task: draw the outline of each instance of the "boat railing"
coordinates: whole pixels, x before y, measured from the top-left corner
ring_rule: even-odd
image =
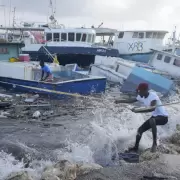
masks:
[[[52,59],[53,61],[54,59],[54,58],[52,54],[44,47],[46,46],[42,46],[43,48],[46,52]]]

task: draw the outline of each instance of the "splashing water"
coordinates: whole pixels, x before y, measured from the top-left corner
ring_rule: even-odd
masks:
[[[147,119],[152,115],[150,114],[135,114],[128,109],[132,106],[130,105],[115,105],[110,97],[106,95],[106,97],[98,101],[92,100],[89,104],[93,105],[93,109],[87,109],[87,117],[90,116],[92,120],[85,124],[80,124],[79,127],[78,132],[72,130],[66,143],[67,144],[66,148],[53,150],[53,153],[57,156],[57,160],[64,159],[69,160],[73,162],[82,162],[91,163],[95,162],[105,166],[110,165],[110,166],[118,164],[117,162],[112,160],[112,156],[117,156],[117,153],[125,150],[126,148],[134,143],[135,139],[136,132],[139,126]],[[174,132],[176,128],[176,124],[180,124],[180,113],[178,110],[180,107],[179,103],[175,105],[167,106],[166,108],[169,114],[169,122],[166,126],[158,127],[158,137],[163,138],[169,136]],[[19,171],[24,169],[24,164],[14,159],[14,157],[1,151],[0,156],[0,175],[3,179],[10,173],[15,171]],[[32,162],[30,166],[27,170],[33,174],[38,180],[43,169],[46,165],[50,165],[55,162],[45,161],[39,161],[37,160]],[[147,148],[151,146],[152,142],[152,133],[149,131],[145,133],[144,132],[140,145],[143,148]],[[174,101],[179,99],[178,95],[165,98],[164,102]],[[78,104],[83,103],[81,99]]]

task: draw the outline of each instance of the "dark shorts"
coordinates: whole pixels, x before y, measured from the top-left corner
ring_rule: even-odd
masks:
[[[159,126],[167,124],[168,120],[168,117],[162,116],[158,116],[154,117],[153,116],[145,122],[139,127],[138,131],[139,133],[143,133],[148,130],[151,129],[150,121],[153,117],[154,119],[155,121],[157,126]]]

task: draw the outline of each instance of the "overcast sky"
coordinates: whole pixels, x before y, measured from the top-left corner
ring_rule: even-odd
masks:
[[[103,27],[115,28],[120,30],[124,29],[159,29],[172,31],[175,24],[179,30],[180,28],[180,0],[52,0],[54,5],[56,8],[56,18],[60,24],[65,24],[65,26],[80,26],[84,25],[89,28],[91,25],[98,26],[101,22],[105,22],[104,23]],[[48,13],[50,12],[49,5],[49,0],[11,0],[12,8],[16,6],[16,17],[17,21],[32,21],[47,22]],[[5,9],[6,20],[6,24],[9,24],[9,14],[10,0],[0,0],[0,5],[5,5],[7,8],[0,7],[0,24],[4,24],[4,11]],[[12,12],[11,14],[11,23],[12,21]]]

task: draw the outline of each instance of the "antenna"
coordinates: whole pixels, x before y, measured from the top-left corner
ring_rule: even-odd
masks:
[[[103,25],[103,21],[98,27],[99,28]]]
[[[7,6],[3,5],[0,5],[0,7],[4,8],[4,24],[6,28],[6,14],[5,7]]]
[[[55,3],[54,14],[56,14],[56,4],[57,6],[56,0],[55,1]]]
[[[52,0],[50,0],[50,7],[52,12],[51,12],[54,17],[54,13]]]
[[[51,25],[55,25],[56,27],[57,23],[57,19],[56,21],[54,14],[55,14],[54,8],[53,10],[53,5],[52,0],[50,0],[50,2],[51,14],[49,18],[51,22]]]
[[[13,14],[13,27],[15,27],[15,22],[16,24],[15,20],[15,17],[16,7],[14,7]]]
[[[175,43],[176,39],[176,27],[175,25],[175,30],[173,32],[173,43],[172,54],[175,54],[176,47]]]
[[[9,10],[9,25],[10,27],[10,23],[11,13],[11,0],[9,0],[9,7],[10,5]]]

